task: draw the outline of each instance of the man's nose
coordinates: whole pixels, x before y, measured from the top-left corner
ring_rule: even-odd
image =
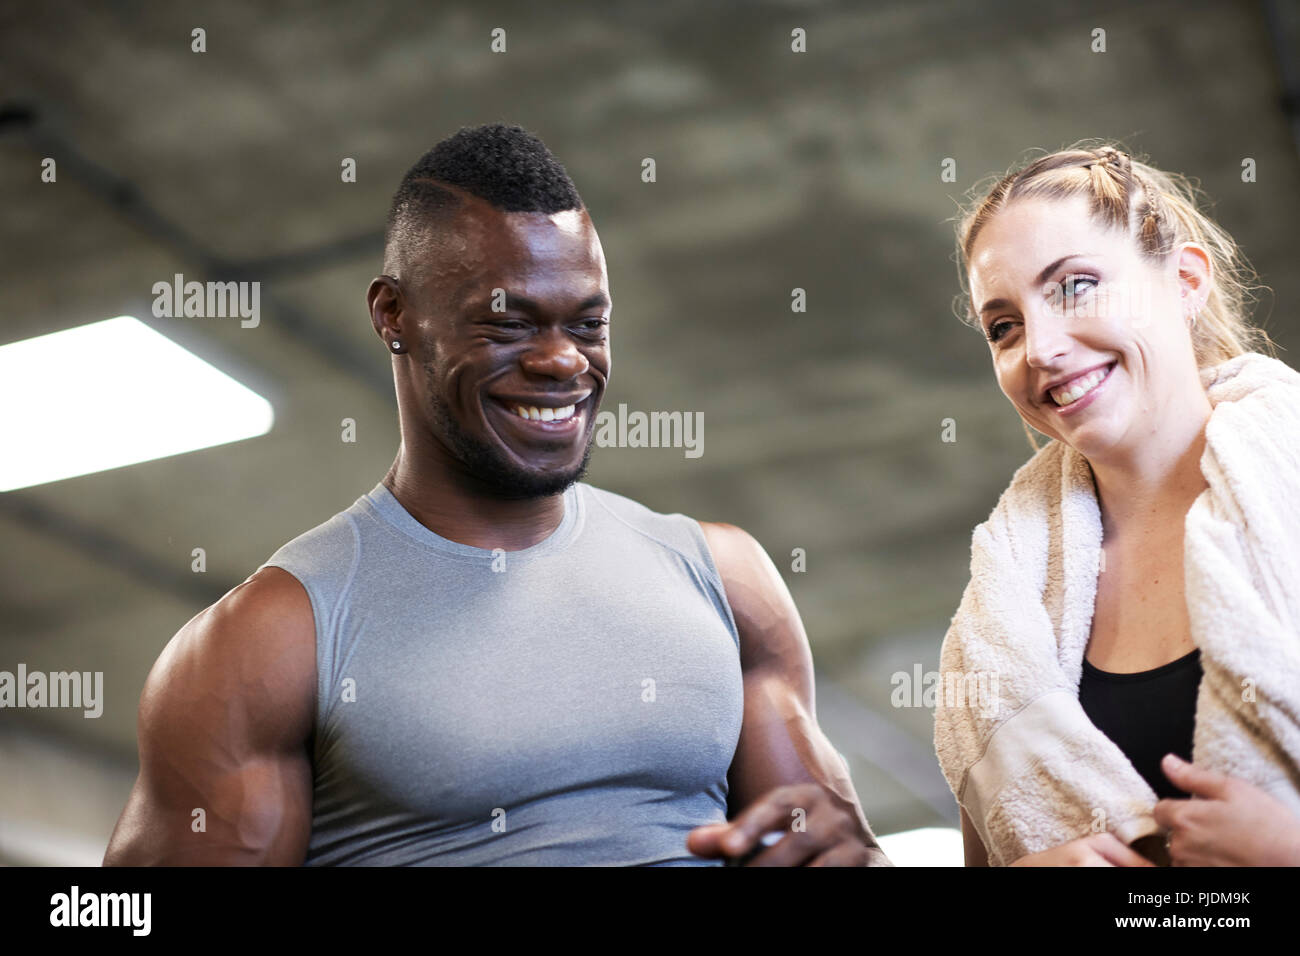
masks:
[[[590,365],[587,359],[563,330],[556,329],[545,333],[537,339],[521,358],[521,365],[527,373],[550,377],[560,381],[567,381],[587,371]]]

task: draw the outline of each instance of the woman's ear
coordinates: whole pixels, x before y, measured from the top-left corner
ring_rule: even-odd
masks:
[[[1213,276],[1213,268],[1211,259],[1204,247],[1194,242],[1186,242],[1180,247],[1177,254],[1177,263],[1178,277],[1184,312],[1190,315],[1200,311],[1205,305],[1210,291]]]

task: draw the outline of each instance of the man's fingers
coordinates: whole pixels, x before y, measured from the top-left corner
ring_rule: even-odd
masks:
[[[697,827],[687,836],[687,848],[696,855],[714,858],[721,856],[737,858],[752,855],[744,864],[751,866],[803,866],[839,841],[833,815],[828,811],[824,791],[815,784],[793,784],[775,788],[755,801],[729,823]]]
[[[804,865],[811,867],[857,867],[863,864],[870,851],[866,848],[848,844],[840,844],[824,851]]]
[[[731,822],[732,832],[722,838],[722,849],[730,855],[741,855],[753,847],[761,836],[771,831],[784,831],[790,828],[794,811],[801,808],[807,811],[810,802],[808,789],[798,784],[775,788],[747,808]]]
[[[1182,790],[1202,797],[1213,798],[1221,797],[1231,778],[1217,772],[1193,765],[1170,753],[1161,760],[1161,767],[1167,778]]]
[[[788,832],[784,834],[772,832],[761,837],[760,845],[770,842],[770,846],[744,865],[767,867],[793,867],[806,865],[823,847],[811,841],[807,833]]]
[[[725,855],[720,844],[721,838],[731,831],[731,825],[726,823],[699,826],[689,832],[686,843],[688,851],[696,855],[708,858],[717,858]]]

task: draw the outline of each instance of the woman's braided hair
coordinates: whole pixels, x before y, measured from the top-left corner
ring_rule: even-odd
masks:
[[[1095,221],[1135,237],[1142,255],[1161,261],[1183,242],[1194,241],[1206,249],[1212,264],[1211,291],[1191,330],[1198,367],[1204,369],[1249,351],[1274,351],[1266,332],[1250,323],[1249,314],[1256,300],[1257,277],[1231,236],[1200,210],[1201,193],[1186,176],[1163,172],[1125,153],[1113,143],[1089,146],[1083,143],[1045,155],[1011,170],[980,194],[958,219],[957,238],[964,306],[961,317],[969,324],[979,325],[969,300],[968,274],[970,253],[981,230],[999,210],[1015,199],[1087,197]]]

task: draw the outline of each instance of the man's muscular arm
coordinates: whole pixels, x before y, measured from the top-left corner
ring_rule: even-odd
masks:
[[[752,848],[764,833],[774,829],[790,830],[795,809],[803,809],[806,831],[788,833],[777,846],[763,851],[754,861],[758,865],[889,865],[867,822],[843,760],[819,728],[815,715],[813,662],[806,634],[787,586],[761,546],[743,530],[728,524],[700,523],[717,566],[739,633],[744,689],[744,715],[739,743],[729,774],[730,804],[741,811],[729,824],[699,828],[691,833],[687,848],[703,856],[740,855]]]
[[[186,624],[166,646],[149,675],[141,699],[138,723],[140,773],[109,843],[103,865],[301,865],[310,837],[312,780],[309,746],[315,707],[315,649],[314,618],[308,596],[297,580],[280,568],[264,568]],[[204,829],[197,829],[195,810],[203,810]]]

